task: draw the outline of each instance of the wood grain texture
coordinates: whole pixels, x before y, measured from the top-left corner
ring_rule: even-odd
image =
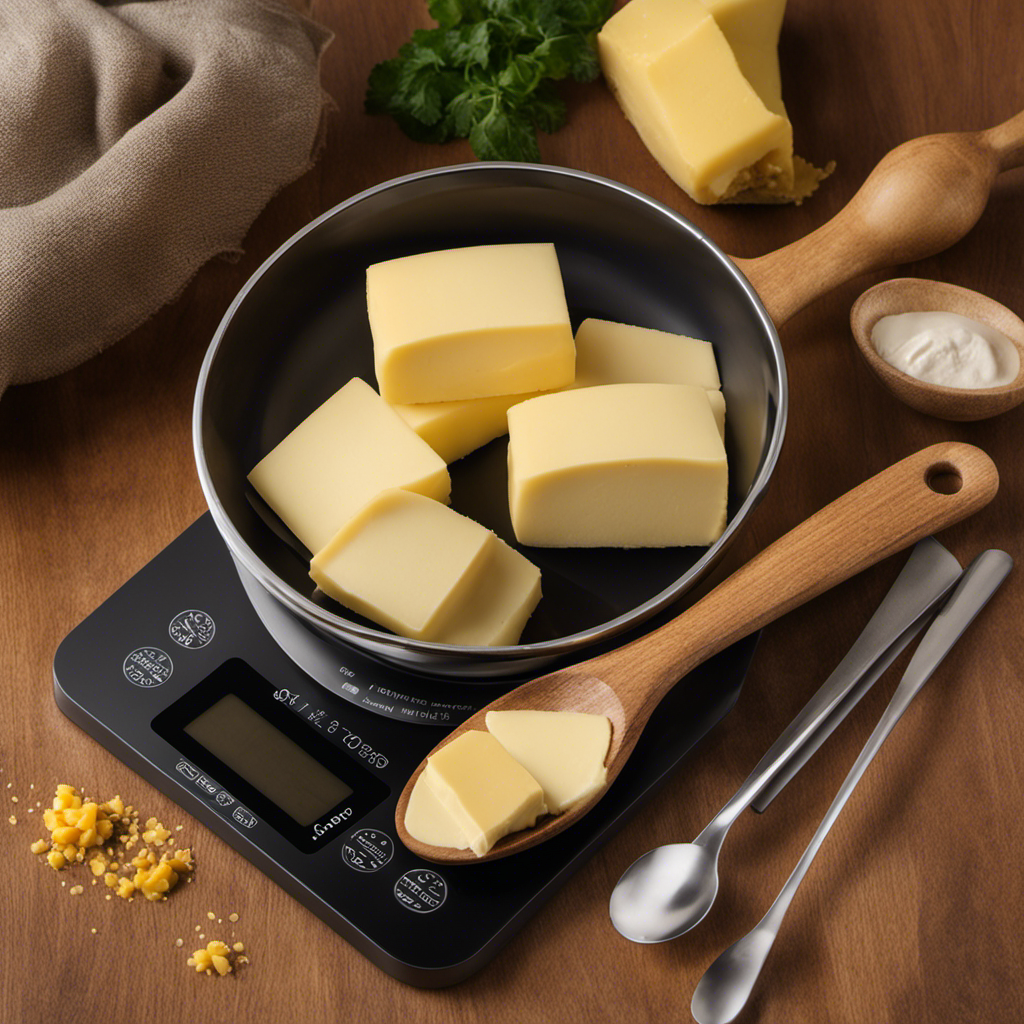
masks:
[[[788,874],[886,703],[905,655],[763,816],[743,815],[722,852],[720,898],[702,927],[668,946],[640,947],[620,939],[607,920],[607,895],[622,869],[653,845],[696,836],[844,653],[899,570],[892,558],[767,627],[737,707],[631,824],[582,868],[486,970],[451,991],[417,992],[382,974],[252,867],[64,719],[52,702],[51,661],[60,638],[204,510],[190,451],[191,396],[205,347],[230,300],[263,259],[308,220],[363,188],[402,173],[471,159],[464,143],[437,148],[410,143],[392,123],[364,115],[361,100],[368,70],[429,20],[419,0],[312,0],[309,12],[337,35],[324,60],[324,82],[338,104],[319,163],[270,204],[251,230],[241,260],[207,264],[178,300],[133,335],[63,378],[12,389],[0,400],[0,797],[20,796],[15,827],[0,821],[0,1018],[13,1024],[50,1024],[72,1000],[116,1020],[232,1022],[327,1021],[517,1022],[686,1020],[691,989],[713,957],[756,922]],[[744,1020],[1014,1023],[1024,1018],[1019,910],[1024,903],[1024,636],[1024,571],[1017,569],[901,722],[840,818],[796,899]],[[654,164],[602,85],[568,87],[569,125],[541,142],[543,159],[624,181],[684,213],[728,251],[747,258],[776,250],[818,228],[848,202],[886,151],[928,133],[985,130],[1024,107],[1019,70],[1024,11],[1017,0],[864,0],[856,4],[790,0],[781,41],[783,84],[799,153],[819,165],[834,158],[838,169],[802,207],[704,208],[691,203]],[[791,386],[790,424],[772,488],[728,556],[737,566],[815,509],[901,457],[935,441],[960,440],[981,446],[999,466],[1002,489],[988,508],[940,537],[964,563],[985,546],[1004,547],[1021,563],[1023,407],[978,423],[949,424],[902,406],[876,381],[850,339],[848,316],[854,298],[881,274],[843,284],[795,315],[781,331]],[[26,849],[39,830],[25,811],[62,781],[123,796],[167,823],[182,823],[200,864],[196,882],[165,905],[106,903],[92,889],[75,898]],[[980,290],[1020,313],[1024,308],[1019,242],[1024,235],[1024,170],[1001,173],[977,225],[949,250],[900,268],[899,274],[949,281]],[[234,929],[253,959],[239,976],[216,981],[189,973],[184,962],[195,925],[207,926],[206,912],[242,914]]]
[[[985,132],[940,133],[906,141],[885,155],[849,203],[831,219],[809,234],[770,254],[736,261],[760,295],[778,327],[814,299],[863,274],[934,255],[963,238],[982,215],[997,175],[1016,166],[1024,135],[1024,112]]]

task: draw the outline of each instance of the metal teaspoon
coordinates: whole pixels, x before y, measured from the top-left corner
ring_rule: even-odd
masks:
[[[1012,557],[1001,550],[987,550],[977,557],[964,573],[954,592],[925,634],[885,711],[854,764],[804,853],[770,909],[754,929],[727,949],[712,963],[698,983],[691,1000],[691,1013],[698,1024],[727,1024],[737,1016],[747,1002],[795,893],[825,838],[866,769],[908,706],[958,639],[1001,584],[1013,565]]]
[[[646,944],[674,939],[697,925],[709,911],[718,892],[717,858],[726,835],[739,816],[816,735],[821,725],[838,711],[852,689],[886,653],[911,638],[913,630],[958,580],[962,570],[956,559],[933,537],[919,542],[883,600],[842,661],[757,764],[742,785],[692,843],[672,843],[653,849],[634,862],[623,874],[612,893],[608,907],[613,926],[627,939]]]

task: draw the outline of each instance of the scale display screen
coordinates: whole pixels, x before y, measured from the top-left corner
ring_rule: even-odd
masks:
[[[183,728],[185,732],[263,793],[300,825],[309,825],[352,794],[353,789],[322,766],[298,744],[273,726],[234,694],[227,694]]]
[[[227,661],[154,719],[154,730],[258,817],[269,823],[303,851],[312,852],[325,845],[388,796],[390,790],[382,780],[323,735],[320,717],[308,722],[276,698],[273,686],[240,658]]]

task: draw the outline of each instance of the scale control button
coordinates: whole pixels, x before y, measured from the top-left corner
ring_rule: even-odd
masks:
[[[143,688],[151,688],[159,686],[170,678],[173,671],[173,664],[170,656],[160,649],[152,647],[141,647],[130,653],[123,662],[123,674],[130,683]]]
[[[242,807],[236,807],[231,816],[235,821],[247,828],[253,828],[257,823],[257,819],[249,812]]]
[[[211,616],[202,610],[194,609],[188,609],[177,614],[169,623],[168,632],[171,638],[179,645],[188,649],[198,649],[207,646],[213,639],[215,632],[215,623]]]
[[[234,798],[228,793],[223,790],[216,795],[215,800],[217,804],[223,807],[227,807],[234,802]]]
[[[184,760],[180,760],[176,766],[176,770],[186,778],[191,781],[195,781],[199,775],[199,770]]]
[[[367,873],[375,872],[389,863],[394,855],[394,841],[387,833],[371,828],[357,829],[342,847],[342,857],[346,865],[357,871]]]
[[[399,878],[394,889],[394,894],[397,901],[408,910],[418,913],[430,913],[440,908],[445,902],[447,895],[447,885],[443,878],[433,870],[420,868],[408,871]]]
[[[195,784],[206,792],[212,795],[217,793],[219,789],[219,786],[211,781],[204,775],[200,775],[195,780]]]

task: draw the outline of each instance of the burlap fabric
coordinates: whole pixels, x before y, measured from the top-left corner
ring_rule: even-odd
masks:
[[[325,100],[319,82],[319,58],[331,35],[277,0],[153,0],[104,4],[91,0],[0,0],[0,389],[67,371],[126,334],[177,295],[202,264],[218,253],[237,251],[248,227],[273,194],[308,168],[319,145]]]

